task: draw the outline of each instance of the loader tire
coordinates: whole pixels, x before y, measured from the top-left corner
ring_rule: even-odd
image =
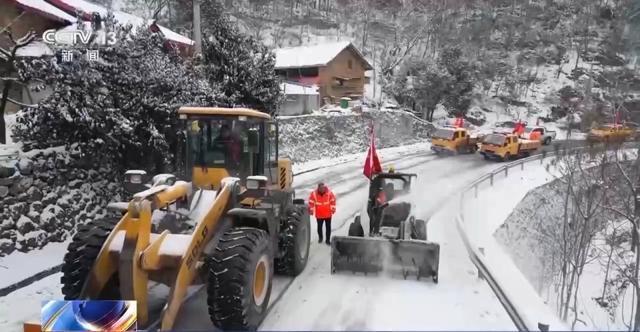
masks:
[[[415,219],[411,224],[412,225],[411,234],[411,239],[427,241],[426,226],[426,222],[423,220],[419,219]]]
[[[85,282],[89,275],[94,263],[108,236],[119,221],[120,220],[110,218],[91,221],[84,225],[80,225],[70,244],[68,246],[61,269],[62,274],[61,278],[62,292],[66,300],[79,299]],[[119,281],[117,274],[114,274],[105,286],[98,299],[116,299],[120,298]]]
[[[223,234],[213,254],[206,259],[207,269],[207,300],[209,316],[213,324],[220,329],[242,331],[250,330],[255,331],[265,316],[267,311],[272,286],[273,274],[273,261],[270,236],[264,231],[254,228],[233,228]]]
[[[281,231],[279,243],[280,248],[284,255],[279,259],[275,260],[276,273],[292,276],[296,276],[303,271],[308,261],[310,241],[310,224],[303,218],[305,211],[305,206],[296,205],[287,211],[287,217],[285,229]]]

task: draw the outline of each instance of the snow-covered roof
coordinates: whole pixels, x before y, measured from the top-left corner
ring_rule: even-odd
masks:
[[[68,12],[78,12],[82,13],[85,19],[89,19],[91,14],[95,12],[99,13],[103,18],[107,15],[109,11],[107,8],[84,0],[48,0],[59,8]],[[117,10],[112,10],[113,15],[119,24],[127,25],[131,25],[135,27],[146,26],[151,26],[155,22],[152,20],[146,20],[140,17]],[[167,28],[156,24],[160,30],[160,31],[167,39],[181,44],[190,45],[195,45],[194,41]]]
[[[318,95],[318,87],[314,85],[315,86],[308,86],[291,83],[286,82],[280,84],[280,88],[284,95]]]
[[[20,48],[16,52],[16,56],[21,57],[33,57],[52,56],[54,53],[48,45],[43,42],[35,40],[25,46]]]
[[[370,64],[358,50],[348,41],[340,41],[342,42],[327,43],[312,45],[292,47],[282,48],[275,50],[276,62],[275,69],[313,67],[326,65],[332,60],[341,52],[345,49],[349,47],[360,57],[365,64],[367,70],[372,69]]]
[[[18,6],[28,11],[34,11],[40,15],[45,16],[51,19],[59,21],[71,23],[76,21],[77,19],[73,16],[60,9],[53,5],[43,0],[17,0]]]

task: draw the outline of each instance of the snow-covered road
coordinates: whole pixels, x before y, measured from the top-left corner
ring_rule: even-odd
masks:
[[[410,147],[380,150],[381,158],[386,165],[392,164],[398,171],[418,173],[415,191],[419,199],[418,216],[427,219],[431,216],[428,226],[429,240],[441,243],[439,285],[430,281],[403,280],[401,276],[367,276],[347,274],[330,275],[330,247],[318,243],[314,225],[308,266],[302,274],[295,279],[277,277],[274,283],[269,314],[261,326],[261,330],[400,330],[513,330],[514,326],[506,313],[487,285],[477,278],[475,268],[469,259],[452,220],[454,211],[440,209],[464,184],[500,165],[486,162],[476,155],[441,158],[432,155],[426,144]],[[306,198],[317,182],[323,180],[336,193],[338,200],[338,212],[334,218],[333,231],[334,235],[346,235],[348,224],[365,204],[368,182],[362,175],[362,158],[355,158],[351,161],[347,160],[296,176],[294,181],[297,197]],[[40,302],[47,299],[61,298],[58,273],[1,298],[0,307],[12,309],[0,311],[0,331],[18,331],[25,320],[38,318]],[[205,293],[198,290],[184,306],[175,327],[182,330],[212,329],[207,313]],[[49,257],[60,262],[62,257]]]
[[[369,276],[346,274],[330,274],[330,247],[313,242],[309,263],[304,272],[295,279],[281,300],[274,304],[261,329],[268,330],[514,330],[512,322],[488,286],[477,278],[475,268],[469,259],[452,220],[452,211],[444,210],[437,213],[431,217],[428,227],[429,240],[441,243],[439,284],[428,281],[406,280],[399,276]],[[415,197],[419,198],[418,217],[427,218],[446,202],[446,198],[474,178],[496,167],[494,163],[487,163],[477,156],[464,156],[434,159],[426,154],[395,161],[394,166],[398,171],[418,173]],[[342,173],[337,182],[325,178],[338,197],[338,212],[335,218],[333,234],[346,235],[348,224],[365,203],[367,192],[367,181],[361,174],[361,161],[352,172]],[[312,240],[318,239],[314,232]]]

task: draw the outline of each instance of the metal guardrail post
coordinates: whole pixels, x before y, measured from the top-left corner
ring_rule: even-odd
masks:
[[[486,280],[485,277],[482,272],[480,268],[478,266],[478,278],[481,280]],[[483,247],[479,247],[478,249],[483,256],[484,256],[484,249]]]
[[[509,168],[507,165],[505,168],[505,177],[508,177],[508,172]]]
[[[525,162],[523,162],[519,165],[521,165],[521,170],[524,170],[524,166]]]
[[[476,185],[478,184],[474,185],[474,189],[475,195],[474,193],[474,198],[477,198],[478,196],[478,185]]]
[[[492,171],[490,174],[490,185],[493,186],[494,182],[494,174]]]

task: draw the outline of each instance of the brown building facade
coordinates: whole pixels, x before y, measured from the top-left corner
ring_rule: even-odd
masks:
[[[317,85],[322,104],[331,103],[338,103],[341,98],[346,97],[353,99],[361,99],[364,94],[365,84],[369,83],[364,72],[374,69],[360,52],[349,42],[337,42],[339,43],[322,44],[310,46],[303,46],[276,50],[276,71],[284,80],[297,82],[309,85]]]

